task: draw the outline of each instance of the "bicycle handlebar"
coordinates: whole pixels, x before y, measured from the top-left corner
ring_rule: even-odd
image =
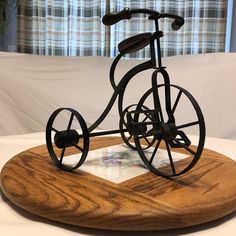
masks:
[[[169,18],[174,19],[174,20],[171,25],[173,30],[176,30],[174,31],[178,30],[184,25],[185,21],[183,17],[176,15],[172,14],[168,14],[164,13],[166,14],[161,14],[161,18]]]
[[[174,19],[173,23],[172,24],[172,29],[174,30],[178,30],[182,27],[184,23],[184,19],[183,17],[172,14],[161,14],[158,12],[153,10],[143,9],[135,9],[131,10],[128,8],[123,8],[125,9],[119,12],[115,12],[108,14],[105,15],[102,20],[103,24],[110,26],[122,20],[127,19],[131,19],[133,14],[137,14],[141,13],[150,15],[149,16],[149,19],[154,19],[152,20],[163,18],[170,18]]]
[[[115,12],[108,14],[104,15],[102,19],[103,24],[107,25],[109,26],[114,24],[122,20],[127,19],[131,19],[131,14],[129,10],[125,8],[125,9],[119,12]]]

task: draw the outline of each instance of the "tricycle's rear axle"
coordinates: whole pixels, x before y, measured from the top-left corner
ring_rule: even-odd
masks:
[[[83,140],[84,135],[79,135],[77,131],[73,129],[71,130],[65,130],[56,132],[54,138],[54,142],[57,148],[61,148],[60,149],[73,146],[76,144],[78,144],[80,139],[82,138]],[[128,130],[126,129],[119,129],[115,130],[103,131],[91,133],[87,136],[92,137],[101,136],[106,135],[115,134],[123,132],[128,132]]]

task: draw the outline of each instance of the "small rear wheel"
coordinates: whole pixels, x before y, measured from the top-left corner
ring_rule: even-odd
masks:
[[[153,145],[155,140],[145,137],[145,133],[148,127],[147,122],[152,122],[153,118],[152,114],[148,108],[144,106],[141,106],[139,110],[137,112],[137,104],[133,104],[125,108],[120,119],[119,127],[121,131],[121,136],[125,144],[129,147],[134,150],[137,150],[134,141],[134,136],[137,132],[141,134],[142,132],[143,136],[142,140],[145,144],[144,149],[147,149]],[[134,117],[137,119],[140,124],[138,125],[134,125],[133,123]],[[142,123],[146,123],[143,126]],[[122,131],[125,130],[127,131]]]
[[[69,108],[60,108],[53,112],[48,121],[46,128],[46,142],[48,151],[54,164],[63,170],[70,171],[82,165],[86,158],[87,154],[89,150],[89,135],[88,131],[87,126],[83,118],[78,112],[73,109]],[[66,123],[65,125],[62,123]]]

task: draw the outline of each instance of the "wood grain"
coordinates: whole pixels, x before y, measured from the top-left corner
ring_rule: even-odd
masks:
[[[7,197],[18,206],[32,213],[52,220],[74,225],[102,229],[125,230],[152,230],[184,227],[208,222],[234,212],[236,208],[236,163],[230,159],[218,153],[206,149],[197,165],[188,173],[175,179],[169,180],[155,175],[150,172],[118,184],[113,183],[90,174],[77,170],[72,173],[65,172],[56,168],[52,163],[45,146],[39,146],[23,152],[15,156],[3,167],[1,174],[1,188]],[[121,138],[93,138],[91,144],[91,150],[121,143]]]

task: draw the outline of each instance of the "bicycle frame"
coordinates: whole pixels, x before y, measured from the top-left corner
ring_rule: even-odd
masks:
[[[102,135],[112,134],[129,131],[125,129],[123,130],[117,129],[119,130],[113,130],[100,132],[96,132],[92,133],[92,131],[98,127],[106,117],[114,104],[116,99],[118,95],[122,98],[121,94],[125,91],[126,87],[131,79],[137,74],[143,71],[150,69],[154,69],[152,77],[152,87],[154,92],[157,87],[157,76],[159,72],[163,77],[165,85],[170,83],[169,75],[165,69],[162,65],[161,54],[160,39],[163,35],[163,31],[159,31],[159,24],[158,19],[155,19],[155,31],[149,44],[150,48],[150,52],[151,58],[147,61],[136,66],[131,69],[125,74],[117,85],[115,84],[114,73],[115,75],[115,70],[120,60],[126,53],[120,53],[114,60],[111,66],[110,73],[110,81],[113,88],[114,92],[108,104],[103,112],[100,116],[88,129],[90,138],[91,137]],[[171,111],[170,96],[170,92],[167,87],[165,92],[166,100],[166,109],[169,115]],[[159,109],[159,104],[156,103],[157,99],[156,98],[156,93],[153,93],[154,103],[155,109]],[[121,107],[123,102],[120,98],[118,102],[119,111],[120,117],[122,113]],[[157,117],[155,118],[159,121],[162,119]],[[156,50],[157,52],[157,63],[156,63]],[[156,42],[156,49],[155,46],[155,40]],[[158,66],[155,65],[158,64]]]

